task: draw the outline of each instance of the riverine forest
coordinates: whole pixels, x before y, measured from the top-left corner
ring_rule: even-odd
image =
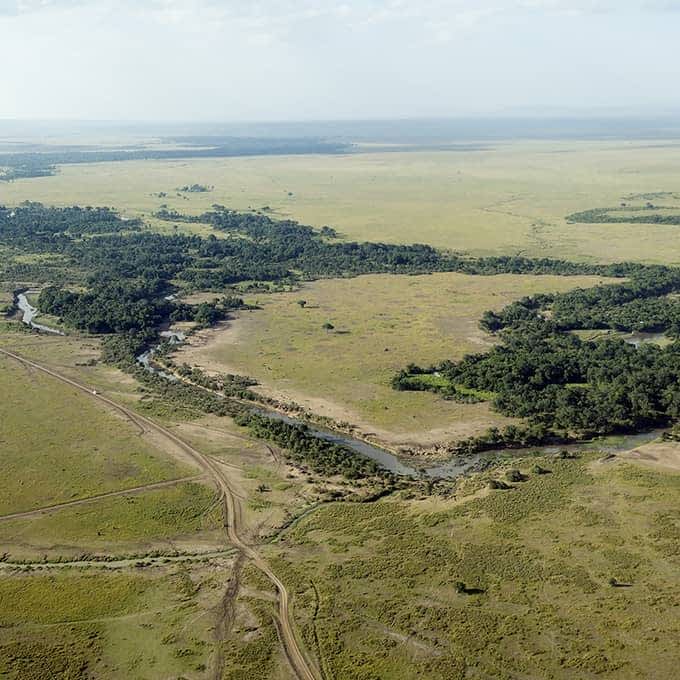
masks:
[[[0,108],[0,675],[15,680],[650,680],[674,679],[680,660],[680,243],[680,104],[666,86],[678,72],[677,11],[648,4],[486,3],[263,3],[248,9],[227,1],[109,3],[0,3],[0,55],[9,67]],[[642,50],[621,49],[633,34]]]

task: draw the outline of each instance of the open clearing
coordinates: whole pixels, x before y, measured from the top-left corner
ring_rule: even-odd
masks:
[[[0,360],[0,390],[4,396],[0,403],[0,418],[4,473],[13,483],[3,485],[0,491],[0,514],[9,514],[103,493],[196,474],[192,468],[169,460],[142,438],[136,428],[72,388],[68,388],[3,356]]]
[[[219,512],[215,511],[216,493],[207,486],[189,482],[163,489],[149,490],[144,493],[103,499],[77,507],[67,508],[35,517],[0,521],[0,548],[16,559],[35,559],[47,555],[53,558],[70,558],[85,553],[104,555],[146,554],[156,550],[207,551],[223,546]]]
[[[470,480],[468,502],[433,498],[403,502],[387,501],[371,505],[337,504],[323,507],[297,524],[271,551],[278,569],[296,584],[299,619],[310,648],[314,643],[329,677],[341,680],[371,676],[385,680],[489,678],[610,678],[618,680],[675,677],[680,657],[678,649],[678,519],[680,515],[680,477],[620,462],[599,466],[591,454],[578,460],[532,459],[514,462],[529,478],[508,491],[471,493],[483,486],[483,478]],[[552,472],[540,475],[530,473],[535,461]],[[455,592],[458,580],[469,590],[465,593]]]
[[[654,469],[669,471],[680,472],[680,446],[675,442],[666,442],[660,441],[647,444],[624,454],[623,457]]]
[[[486,277],[448,273],[425,276],[372,275],[340,280],[323,280],[307,284],[299,291],[256,296],[247,301],[259,304],[263,309],[246,313],[214,330],[202,331],[177,353],[176,359],[212,370],[250,375],[259,381],[265,393],[298,403],[319,414],[351,423],[391,444],[425,444],[463,437],[509,420],[492,412],[487,404],[461,404],[444,400],[430,393],[394,391],[389,384],[393,374],[414,360],[424,365],[489,349],[493,339],[478,328],[478,320],[486,309],[498,309],[525,295],[597,284],[599,277],[576,277],[503,275]],[[322,327],[325,322],[333,323],[335,330],[327,333]],[[296,302],[304,298],[308,305],[303,309]]]
[[[572,212],[619,205],[629,194],[676,192],[680,165],[677,142],[538,142],[501,142],[484,150],[393,153],[364,153],[345,156],[302,156],[129,162],[62,166],[57,176],[20,180],[2,186],[2,203],[37,200],[52,204],[110,205],[130,215],[149,214],[163,204],[180,211],[198,214],[216,202],[237,209],[270,207],[274,216],[291,217],[316,226],[331,225],[351,239],[405,243],[418,242],[478,254],[522,254],[580,260],[680,262],[678,226],[613,224],[567,224],[564,218]],[[211,192],[177,196],[174,188],[196,182],[215,186]],[[181,225],[179,229],[206,232],[209,228],[199,225]],[[172,224],[155,223],[154,227],[172,231]],[[167,191],[167,198],[154,196]]]

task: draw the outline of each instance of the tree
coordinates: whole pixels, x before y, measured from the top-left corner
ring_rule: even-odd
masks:
[[[525,478],[519,470],[515,469],[511,469],[506,472],[506,477],[507,481],[516,483],[521,482],[525,480]]]
[[[327,322],[323,324],[323,329],[327,331],[328,332],[329,332],[335,329],[334,325],[329,322]]]
[[[303,308],[307,305],[307,301],[303,299],[301,299],[297,301],[297,304],[302,308]]]

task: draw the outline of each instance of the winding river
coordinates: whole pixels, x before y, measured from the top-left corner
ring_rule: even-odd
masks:
[[[453,479],[479,469],[500,457],[519,457],[534,453],[547,455],[565,451],[572,453],[595,451],[605,454],[614,454],[630,450],[659,438],[664,430],[658,429],[647,432],[628,435],[606,437],[589,441],[557,446],[553,445],[535,446],[522,449],[498,449],[461,456],[454,456],[448,460],[426,467],[411,467],[394,454],[348,435],[314,426],[283,414],[262,409],[256,408],[257,412],[270,418],[296,425],[305,424],[312,435],[324,440],[343,445],[375,461],[382,467],[399,476],[405,476],[436,479]]]
[[[346,434],[316,426],[277,412],[259,407],[253,407],[257,412],[270,418],[294,425],[304,425],[313,436],[348,448],[375,461],[382,467],[396,475],[419,478],[442,479],[453,479],[478,469],[499,456],[520,456],[535,452],[546,454],[556,453],[561,450],[567,450],[573,452],[593,450],[605,453],[614,453],[629,450],[659,437],[663,430],[656,430],[649,432],[563,446],[541,446],[515,450],[494,450],[463,456],[457,456],[427,467],[413,467],[392,453]],[[19,293],[17,305],[23,313],[22,322],[40,331],[53,334],[64,335],[60,330],[33,322],[39,312],[28,301],[24,293]],[[160,370],[153,365],[152,359],[159,346],[154,346],[137,357],[137,362],[147,370],[169,380],[179,380],[176,376]],[[172,344],[181,344],[185,339],[185,334],[167,330],[160,333],[161,337]]]
[[[22,313],[22,322],[34,329],[47,333],[58,335],[63,335],[65,334],[61,331],[42,324],[35,323],[34,319],[37,317],[39,313],[37,309],[30,304],[24,292],[17,294],[17,306]]]

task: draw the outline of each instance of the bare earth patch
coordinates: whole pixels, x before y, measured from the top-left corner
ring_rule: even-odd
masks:
[[[653,468],[677,471],[680,471],[680,443],[676,442],[654,442],[642,446],[638,448],[620,455],[623,459],[636,462]]]

